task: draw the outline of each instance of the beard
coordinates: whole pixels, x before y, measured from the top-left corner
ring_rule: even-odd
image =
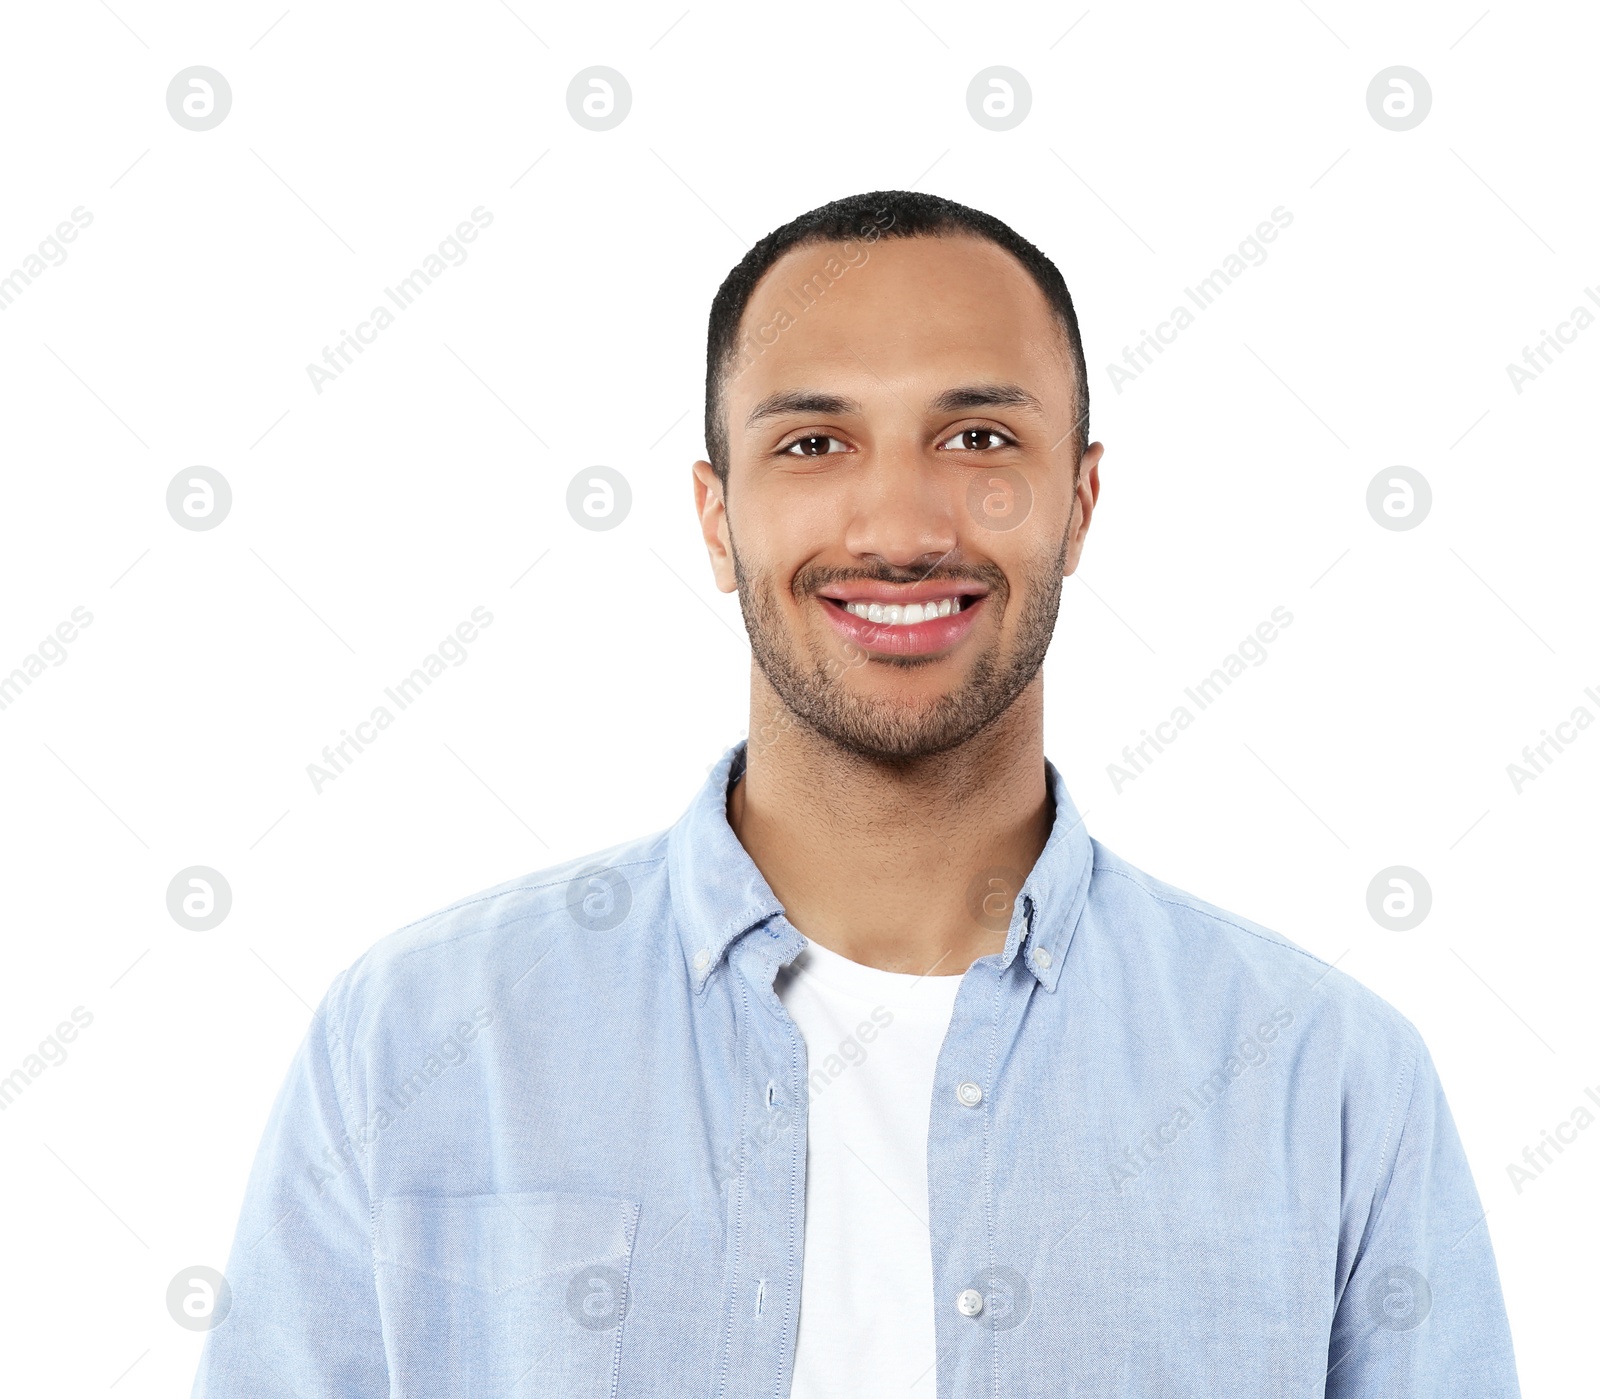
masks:
[[[770,685],[795,719],[838,747],[864,758],[901,765],[960,747],[1004,713],[1038,673],[1053,635],[1059,607],[1068,539],[1065,534],[1053,557],[1031,561],[1023,576],[1025,587],[1015,641],[1007,652],[998,639],[974,659],[967,675],[955,690],[919,706],[852,693],[843,679],[861,660],[843,656],[848,644],[834,639],[828,649],[803,640],[789,630],[771,572],[747,573],[729,535],[738,595],[754,658]],[[867,580],[900,583],[924,581],[979,582],[989,589],[984,605],[1005,611],[1013,594],[1009,578],[994,564],[962,568],[929,570],[803,568],[794,578],[790,593],[801,604],[825,584]],[[937,662],[937,656],[873,656],[865,663],[911,669]]]

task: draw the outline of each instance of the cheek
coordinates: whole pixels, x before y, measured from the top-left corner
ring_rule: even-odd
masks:
[[[790,482],[733,495],[728,519],[731,541],[747,574],[763,573],[785,583],[807,560],[837,552],[848,525],[849,513],[838,494],[807,482],[803,486]]]
[[[996,548],[989,557],[1005,575],[1004,611],[999,624],[1007,630],[1034,625],[1033,619],[1052,597],[1059,599],[1063,584],[1064,554],[1064,523],[1061,537],[1042,529],[1028,531],[1028,538],[1008,541],[1005,546]]]
[[[1066,538],[1075,500],[1070,494],[1049,486],[1035,487],[1032,479],[1013,469],[1000,468],[988,473],[974,472],[959,513],[959,544],[962,555],[969,560],[987,559],[999,567],[1018,590],[1033,576],[1049,575]]]

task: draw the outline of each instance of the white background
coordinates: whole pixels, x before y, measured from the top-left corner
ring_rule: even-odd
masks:
[[[714,289],[751,241],[805,209],[855,191],[916,186],[1001,216],[1057,260],[1076,298],[1087,350],[1104,493],[1047,662],[1048,745],[1094,835],[1150,872],[1279,930],[1375,989],[1419,1025],[1436,1059],[1485,1202],[1527,1395],[1569,1394],[1591,1372],[1600,1130],[1587,1131],[1519,1195],[1505,1169],[1600,1084],[1593,882],[1600,728],[1588,730],[1518,794],[1505,767],[1600,685],[1594,616],[1596,326],[1518,394],[1505,368],[1600,285],[1595,167],[1597,17],[1587,6],[1355,3],[960,5],[948,0],[789,7],[693,5],[212,6],[70,0],[6,11],[2,275],[81,204],[94,222],[0,314],[5,443],[0,674],[82,605],[94,621],[0,716],[6,974],[0,982],[0,1076],[13,1071],[76,1005],[94,1024],[0,1116],[6,1388],[127,1396],[186,1393],[202,1338],[168,1318],[165,1288],[180,1268],[224,1265],[247,1170],[275,1090],[328,980],[382,935],[472,891],[672,822],[744,723],[749,658],[735,601],[714,591],[691,511],[689,464],[700,454],[705,319]],[[319,794],[305,768],[478,605],[495,618],[455,667]],[[1119,795],[1106,767],[1280,604],[1295,621],[1215,706]],[[470,252],[320,395],[305,369],[480,204],[494,217]],[[1293,224],[1151,368],[1118,393],[1106,368],[1280,204]],[[626,475],[634,506],[615,530],[583,531],[566,512],[567,482],[596,463]],[[227,876],[234,907],[213,932],[180,928],[165,906],[174,873],[201,863]],[[1365,906],[1374,873],[1402,863],[1427,877],[1433,911],[1409,933],[1380,928]],[[1365,507],[1369,480],[1400,463],[1428,478],[1433,510],[1415,530],[1380,529]],[[182,530],[165,509],[169,480],[200,463],[227,477],[234,504],[215,530]],[[595,63],[624,74],[634,105],[619,127],[593,133],[568,116],[567,83]],[[212,131],[187,131],[166,110],[168,81],[194,63],[226,76],[233,108]],[[1421,126],[1395,133],[1368,114],[1368,81],[1398,63],[1426,76],[1434,105]],[[967,83],[995,63],[1023,73],[1033,93],[1026,121],[994,133],[968,115]]]

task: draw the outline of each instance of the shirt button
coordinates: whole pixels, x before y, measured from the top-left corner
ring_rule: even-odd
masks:
[[[983,1092],[979,1084],[969,1081],[964,1081],[957,1086],[956,1093],[959,1102],[964,1106],[973,1107],[982,1102]]]
[[[968,1288],[960,1293],[956,1300],[957,1307],[961,1314],[968,1317],[974,1317],[980,1314],[983,1308],[984,1300],[981,1292],[972,1288]]]
[[[1034,960],[1037,966],[1043,969],[1048,969],[1052,964],[1053,959],[1048,949],[1040,947],[1034,950]]]
[[[701,948],[694,954],[693,963],[696,969],[704,969],[708,964],[710,960],[710,953],[708,948]]]

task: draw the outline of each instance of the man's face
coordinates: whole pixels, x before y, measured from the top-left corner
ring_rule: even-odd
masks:
[[[845,748],[875,758],[905,760],[953,749],[997,718],[1036,677],[1054,627],[1063,577],[1074,570],[1098,490],[1099,443],[1089,448],[1074,486],[1076,402],[1064,334],[1030,275],[1001,248],[976,237],[948,235],[792,249],[762,277],[741,324],[755,358],[730,369],[722,391],[730,460],[726,494],[705,461],[695,464],[697,503],[720,589],[738,591],[756,663],[790,712]]]

